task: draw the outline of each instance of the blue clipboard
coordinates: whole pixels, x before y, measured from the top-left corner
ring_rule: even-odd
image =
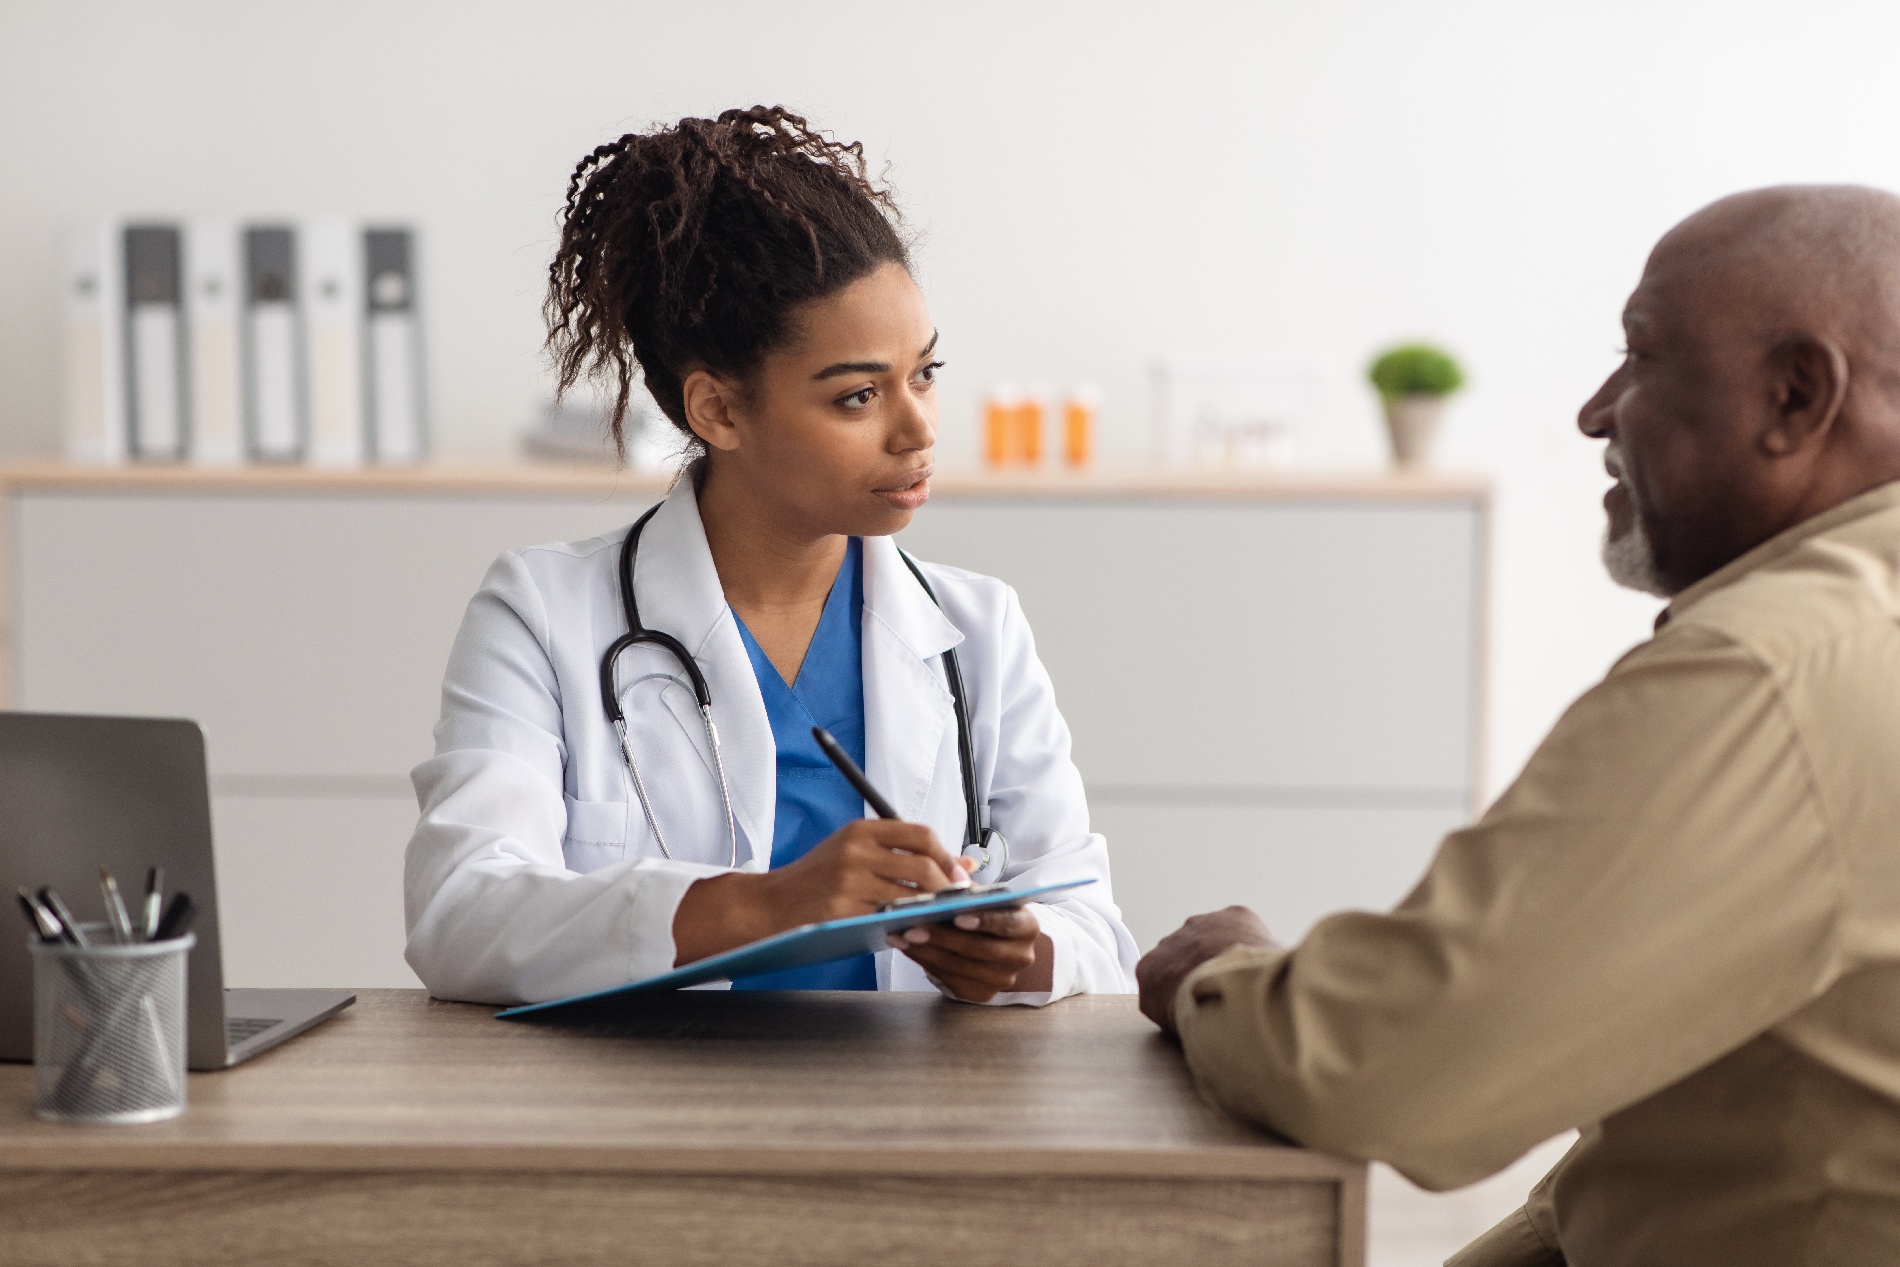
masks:
[[[866,915],[802,926],[643,980],[616,987],[545,1002],[518,1006],[498,1012],[497,1018],[511,1018],[562,1007],[644,993],[671,991],[694,985],[818,964],[883,950],[890,934],[923,924],[940,923],[961,912],[1016,906],[1042,895],[1076,888],[1096,882],[1091,878],[1024,889],[942,899]]]

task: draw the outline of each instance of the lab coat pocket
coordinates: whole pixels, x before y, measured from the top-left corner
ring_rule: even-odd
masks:
[[[621,861],[626,854],[630,805],[624,802],[595,802],[566,797],[567,825],[563,845],[564,857],[569,870],[586,873]]]

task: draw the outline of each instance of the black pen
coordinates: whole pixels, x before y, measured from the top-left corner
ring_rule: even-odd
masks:
[[[39,902],[51,911],[61,925],[63,939],[73,945],[83,948],[90,948],[90,940],[61,898],[51,887],[39,888],[36,895]]]
[[[813,727],[811,733],[825,755],[879,817],[888,820],[900,820],[900,815],[870,782],[863,771],[830,733],[820,727]],[[938,893],[969,888],[973,885],[967,875],[958,880],[954,880]]]
[[[19,901],[33,923],[42,945],[68,944],[83,945],[78,939],[84,935],[69,936],[59,917],[44,899],[21,888],[18,892]],[[83,963],[68,958],[60,964],[67,977],[82,995],[89,1007],[96,1007],[99,1001],[97,983]],[[90,1034],[86,1039],[78,1056],[84,1059],[97,1043],[97,1034]],[[70,1002],[61,1005],[70,1020],[76,1009]],[[42,888],[40,894],[56,897],[50,890]],[[68,1075],[62,1075],[61,1082],[66,1083]]]
[[[830,733],[820,727],[813,727],[811,733],[825,755],[879,817],[888,820],[898,820],[900,817],[892,806],[870,782],[863,771]]]
[[[182,936],[189,927],[196,915],[195,905],[189,895],[182,891],[175,894],[158,926],[154,940],[160,941]]]
[[[25,889],[21,887],[18,891],[19,902],[33,930],[43,943],[54,943],[61,940],[59,925],[54,917]]]
[[[148,871],[141,921],[141,934],[143,941],[155,940],[161,917],[163,886],[163,869],[159,866],[153,866]]]

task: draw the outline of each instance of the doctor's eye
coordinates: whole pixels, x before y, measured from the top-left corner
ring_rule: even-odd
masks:
[[[938,371],[942,369],[945,363],[941,359],[929,363],[920,368],[913,377],[913,382],[919,385],[927,387],[935,384]]]
[[[868,386],[842,398],[839,403],[848,409],[859,410],[867,408],[876,395],[875,387]]]

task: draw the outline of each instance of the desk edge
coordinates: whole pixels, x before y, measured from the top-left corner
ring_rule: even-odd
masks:
[[[1041,1148],[895,1148],[849,1147],[736,1149],[586,1145],[271,1143],[41,1138],[14,1138],[0,1157],[0,1172],[99,1171],[249,1171],[593,1172],[712,1175],[904,1174],[921,1176],[990,1175],[1306,1181],[1348,1183],[1364,1174],[1366,1164],[1302,1149],[1275,1145],[1123,1150]]]

